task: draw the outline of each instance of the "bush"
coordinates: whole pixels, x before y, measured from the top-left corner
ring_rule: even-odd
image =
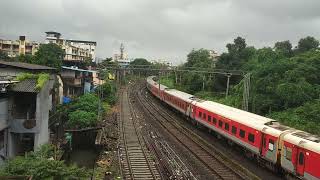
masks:
[[[28,176],[32,175],[34,180],[53,179],[86,179],[89,175],[84,168],[79,168],[75,165],[67,166],[63,161],[59,161],[48,159],[53,156],[54,151],[53,150],[53,146],[49,145],[44,145],[34,152],[27,154],[23,157],[22,156],[18,156],[13,159],[8,160],[6,164],[0,168],[0,176],[15,176],[19,175]]]
[[[90,112],[98,113],[99,99],[95,94],[88,93],[81,96],[71,103],[73,104],[70,105],[70,109],[71,111],[80,110]]]
[[[94,112],[89,112],[81,110],[77,110],[70,113],[69,112],[67,126],[75,128],[82,128],[91,127],[95,126],[98,120],[97,118],[97,114]]]
[[[117,89],[115,85],[115,84],[110,81],[106,81],[105,83],[97,87],[96,91],[95,92],[99,97],[99,94],[102,90],[102,97],[100,97],[104,100],[102,101],[107,101],[109,104],[114,105],[116,103],[117,99],[116,95]]]

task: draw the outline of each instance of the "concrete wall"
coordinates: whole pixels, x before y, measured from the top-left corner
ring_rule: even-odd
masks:
[[[2,165],[7,157],[7,153],[8,145],[7,138],[8,140],[7,134],[8,132],[6,126],[7,128],[8,116],[8,104],[9,106],[8,98],[1,98],[0,101],[0,133],[4,136],[0,136],[0,165]]]
[[[63,102],[63,89],[64,87],[63,82],[60,76],[58,74],[56,77],[59,84],[59,86],[58,90],[59,88],[58,92],[59,100],[59,104],[62,104]]]
[[[35,136],[34,149],[38,148],[41,145],[49,142],[49,130],[48,126],[49,114],[49,103],[50,105],[49,91],[52,87],[52,82],[50,82],[51,80],[46,83],[46,84],[37,95],[37,99],[36,106],[37,110],[36,111],[36,117],[37,125],[39,129],[38,133],[35,134]]]
[[[0,130],[4,129],[7,125],[8,119],[8,109],[9,105],[8,98],[1,98],[0,101]]]

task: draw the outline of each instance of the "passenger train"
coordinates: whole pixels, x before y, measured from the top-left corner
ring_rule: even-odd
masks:
[[[147,78],[147,87],[150,92],[159,99],[186,116],[196,123],[206,127],[210,130],[225,138],[231,143],[237,144],[253,157],[268,167],[275,170],[280,170],[286,174],[286,177],[294,177],[302,179],[313,180],[320,180],[320,138],[309,133],[285,126],[275,120],[257,115],[252,113],[214,102],[199,99],[190,94],[184,92],[169,88],[161,84],[160,85],[154,80],[155,76],[151,76]]]

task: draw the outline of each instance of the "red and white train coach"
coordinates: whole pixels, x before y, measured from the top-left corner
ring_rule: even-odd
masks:
[[[248,112],[228,106],[210,101],[206,101],[196,98],[190,94],[173,89],[170,89],[165,86],[159,84],[153,80],[154,76],[147,77],[147,86],[151,93],[169,105],[198,123],[204,126],[222,136],[232,143],[237,144],[242,147],[251,155],[269,167],[276,169],[279,167],[287,174],[310,180],[320,179],[320,147],[319,138],[308,133],[301,131],[282,125],[275,120],[264,117]]]

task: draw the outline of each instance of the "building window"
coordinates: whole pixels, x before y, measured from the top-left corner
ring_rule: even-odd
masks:
[[[212,116],[208,115],[208,122],[211,122],[211,117]]]
[[[274,149],[274,140],[270,139],[269,140],[269,146],[268,147],[269,151],[273,151]]]
[[[291,161],[292,159],[292,149],[288,147],[286,147],[286,152],[285,150],[286,154],[285,156],[287,160]]]
[[[225,130],[229,131],[229,124],[227,123],[225,123]]]
[[[220,119],[219,121],[219,127],[222,127],[223,125],[223,123]]]
[[[248,138],[249,141],[253,143],[254,143],[255,138],[254,134],[249,133]]]
[[[202,112],[199,111],[199,116],[201,119],[202,115]]]
[[[233,134],[237,134],[237,128],[234,126],[232,126],[232,132]]]
[[[245,136],[245,131],[241,129],[240,128],[240,133],[239,134],[241,138],[244,138]]]

